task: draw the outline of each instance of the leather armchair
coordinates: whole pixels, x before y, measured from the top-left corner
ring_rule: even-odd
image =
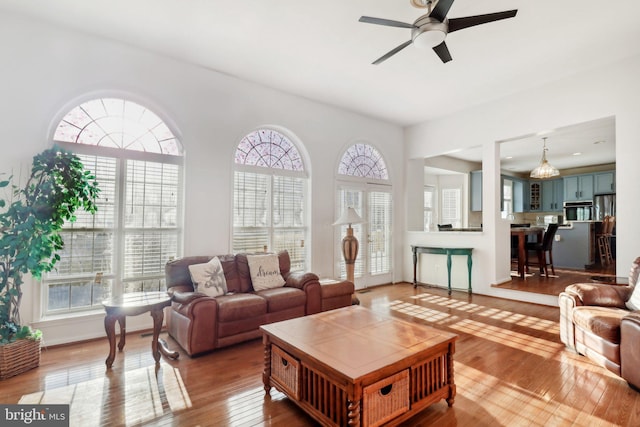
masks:
[[[629,285],[617,285],[590,283],[581,283],[570,285],[559,295],[560,317],[560,339],[570,349],[589,358],[617,375],[622,376],[631,386],[640,387],[640,349],[637,345],[640,340],[640,312],[633,312],[627,309],[626,304],[632,293],[640,272],[640,256],[632,264],[629,276]]]

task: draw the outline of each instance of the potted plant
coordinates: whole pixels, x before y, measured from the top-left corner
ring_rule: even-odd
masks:
[[[66,221],[76,221],[75,212],[81,208],[92,214],[96,212],[95,200],[99,192],[98,184],[90,171],[86,170],[79,156],[55,146],[34,156],[30,173],[23,186],[13,184],[14,176],[10,176],[8,180],[0,181],[0,188],[11,187],[7,199],[0,198],[0,379],[15,375],[28,369],[38,366],[40,351],[40,332],[22,324],[19,311],[23,293],[22,288],[26,273],[39,280],[43,273],[51,271],[60,257],[57,253],[63,247],[64,243],[59,233]],[[37,348],[37,360],[25,363],[24,359],[34,357],[27,355],[26,347]]]

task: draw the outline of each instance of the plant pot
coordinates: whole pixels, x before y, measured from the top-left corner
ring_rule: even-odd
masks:
[[[22,373],[39,366],[41,350],[40,351],[41,340],[24,339],[20,339],[10,343],[0,345],[0,380],[15,376]]]

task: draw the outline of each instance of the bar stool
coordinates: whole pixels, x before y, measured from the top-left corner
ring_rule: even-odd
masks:
[[[613,260],[610,243],[610,239],[613,234],[613,230],[615,226],[615,216],[605,216],[603,220],[601,229],[601,233],[597,235],[598,248],[600,255],[600,259],[601,265],[606,265],[610,264]]]

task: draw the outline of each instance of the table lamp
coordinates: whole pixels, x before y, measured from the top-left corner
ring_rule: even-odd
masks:
[[[347,280],[348,280],[354,283],[354,272],[355,262],[358,254],[359,244],[357,239],[354,235],[352,226],[350,225],[364,222],[353,207],[347,207],[342,214],[332,225],[336,226],[348,224],[346,236],[342,240],[342,252],[346,266]]]

